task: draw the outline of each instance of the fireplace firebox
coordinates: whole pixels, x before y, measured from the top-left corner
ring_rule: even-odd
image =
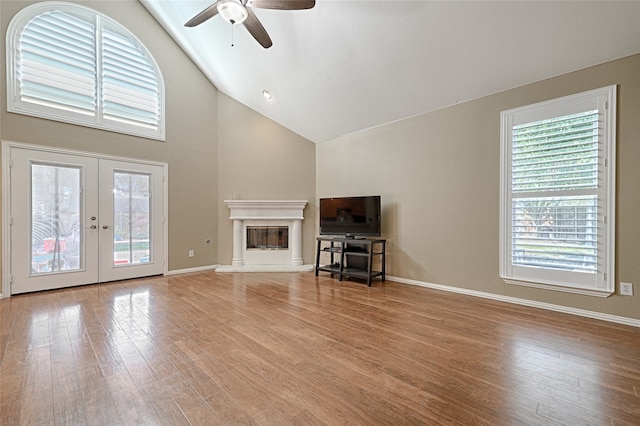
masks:
[[[246,250],[286,250],[289,246],[289,228],[286,226],[246,226]]]

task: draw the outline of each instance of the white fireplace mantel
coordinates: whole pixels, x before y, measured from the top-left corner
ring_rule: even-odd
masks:
[[[233,238],[232,265],[220,265],[215,271],[225,272],[311,271],[314,265],[303,265],[302,250],[302,229],[303,211],[308,201],[303,200],[224,200],[230,210],[230,218],[233,223]],[[247,226],[288,226],[288,248],[284,250],[247,250],[246,246]]]
[[[308,201],[292,200],[283,201],[269,200],[225,200],[225,202],[231,210],[230,219],[235,220],[247,220],[251,219],[274,220],[303,220],[303,211]]]

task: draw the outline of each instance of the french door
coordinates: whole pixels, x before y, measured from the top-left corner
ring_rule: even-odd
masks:
[[[164,167],[160,165],[62,152],[10,147],[10,194],[9,243],[11,294],[22,293],[160,274],[164,272],[165,255],[164,250]]]

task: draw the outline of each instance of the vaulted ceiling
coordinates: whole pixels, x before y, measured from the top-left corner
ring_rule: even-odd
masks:
[[[231,25],[218,15],[194,28],[183,27],[185,23],[215,0],[140,0],[220,91],[308,139],[317,143],[376,126],[630,55],[640,53],[640,1],[411,1],[317,0],[314,8],[307,10],[285,10],[253,9],[273,41],[273,46],[264,50],[242,25]],[[273,94],[268,102],[263,96],[263,89]]]

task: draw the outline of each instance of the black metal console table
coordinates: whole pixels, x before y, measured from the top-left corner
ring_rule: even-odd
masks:
[[[315,274],[317,277],[320,271],[329,272],[333,276],[337,275],[340,281],[345,277],[361,278],[367,280],[367,285],[371,286],[372,278],[380,277],[383,282],[385,279],[385,252],[386,240],[377,238],[354,238],[324,237],[317,237],[317,248],[315,270]],[[320,255],[324,252],[330,254],[330,264],[320,266]],[[377,271],[373,271],[373,258],[380,255],[381,263],[381,270]]]

